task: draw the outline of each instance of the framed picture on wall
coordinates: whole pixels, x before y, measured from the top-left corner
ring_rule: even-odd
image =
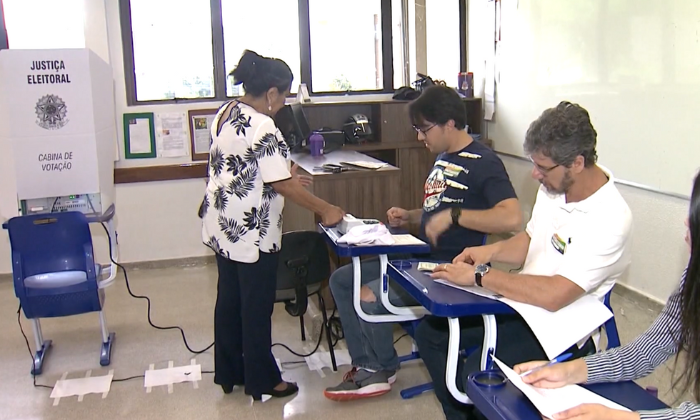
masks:
[[[189,122],[192,157],[192,161],[208,161],[210,144],[210,136],[212,125],[218,109],[202,109],[200,110],[192,110],[188,111],[188,118]]]

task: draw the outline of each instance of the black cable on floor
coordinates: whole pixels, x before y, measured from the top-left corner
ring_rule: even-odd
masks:
[[[107,234],[109,245],[109,253],[111,262],[121,269],[124,275],[126,287],[128,292],[133,298],[140,299],[145,299],[147,302],[147,317],[149,325],[158,330],[180,330],[184,344],[188,351],[194,354],[201,354],[207,351],[214,346],[214,342],[213,342],[203,350],[193,350],[189,345],[183,329],[179,326],[160,327],[154,324],[151,319],[151,300],[146,296],[136,295],[132,292],[128,278],[127,271],[124,266],[113,260],[112,253],[112,244],[110,232],[104,223],[101,224]]]
[[[188,343],[184,331],[181,327],[177,326],[162,327],[154,324],[151,319],[151,300],[146,296],[137,295],[132,292],[128,278],[127,270],[120,264],[115,261],[112,256],[112,245],[110,232],[104,223],[101,224],[107,235],[109,242],[109,249],[110,261],[122,270],[124,275],[127,292],[134,298],[147,300],[147,316],[149,325],[156,329],[163,330],[170,330],[175,329],[180,331],[184,344],[188,351],[194,354],[200,354],[205,352],[214,346],[214,342],[202,350],[193,350]],[[321,341],[323,337],[324,328],[328,328],[323,324],[319,338],[314,350],[310,353],[305,355],[296,352],[286,345],[282,343],[273,343],[272,347],[277,346],[281,346],[294,355],[301,357],[308,357],[314,354],[320,346]],[[331,334],[337,339],[332,344],[334,347],[339,339],[342,339],[342,329],[339,319],[337,321],[337,334],[331,327]],[[331,318],[335,317],[335,309]],[[329,318],[329,324],[332,322]]]
[[[306,354],[301,354],[296,352],[286,345],[282,343],[273,343],[271,347],[279,346],[284,348],[292,354],[298,357],[302,357],[303,358],[308,357],[316,353],[319,348],[324,335],[324,330],[325,326],[322,325],[318,340],[314,349],[310,353]]]
[[[21,322],[21,303],[17,312],[18,316],[17,318],[19,327],[26,344],[30,357],[32,361],[32,371],[34,371],[36,367],[35,362],[34,354],[32,353],[30,345],[27,337],[23,329]],[[36,376],[32,374],[33,382],[33,386],[41,388],[53,389],[53,387],[48,386],[36,383]]]
[[[404,333],[404,334],[397,338],[393,343],[394,345],[403,338],[409,335],[408,333]]]

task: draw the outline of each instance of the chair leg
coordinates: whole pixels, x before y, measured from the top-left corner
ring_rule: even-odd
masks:
[[[318,293],[319,304],[323,319],[323,326],[326,332],[328,346],[332,364],[333,371],[336,372],[337,370],[337,364],[334,351],[332,340],[332,336],[330,327],[328,319],[324,300],[320,293]]]
[[[101,349],[100,356],[100,366],[108,366],[111,362],[111,357],[112,347],[115,337],[115,333],[109,333],[106,323],[104,312],[100,310],[99,315],[100,323],[102,339]]]
[[[36,350],[34,357],[31,373],[34,377],[42,374],[43,364],[48,351],[52,344],[51,340],[44,340],[39,319],[37,318],[31,320],[35,342]]]
[[[304,317],[302,314],[299,318],[300,320],[301,336],[301,340],[304,341],[306,340],[305,331],[305,326]]]

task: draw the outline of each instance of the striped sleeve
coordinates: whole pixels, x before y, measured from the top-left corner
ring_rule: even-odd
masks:
[[[680,333],[681,325],[680,290],[683,286],[682,282],[680,287],[672,294],[663,310],[648,330],[627,345],[589,356],[584,358],[588,371],[587,383],[612,382],[630,380],[635,380],[648,375],[657,367],[676,354],[678,350],[677,341]],[[639,411],[641,420],[687,420],[700,418],[700,406],[686,401],[677,408],[651,411]]]

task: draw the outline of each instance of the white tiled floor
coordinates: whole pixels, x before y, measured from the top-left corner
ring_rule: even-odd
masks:
[[[329,419],[372,418],[378,420],[398,418],[408,419],[443,418],[441,410],[433,394],[429,393],[410,400],[401,400],[399,389],[428,381],[427,373],[419,361],[409,363],[402,369],[392,392],[380,398],[353,403],[336,403],[326,400],[322,394],[324,388],[338,383],[347,369],[343,366],[337,374],[325,369],[325,378],[303,365],[284,372],[284,378],[298,383],[302,390],[295,398],[253,404],[239,389],[226,396],[212,381],[213,375],[206,373],[197,390],[190,384],[176,384],[171,395],[166,388],[157,388],[146,394],[142,379],[113,383],[109,396],[87,395],[81,403],[74,397],[62,399],[55,407],[47,389],[33,388],[30,373],[31,360],[17,324],[17,303],[11,281],[0,281],[0,358],[3,374],[0,378],[0,419],[150,419],[157,418],[180,419]],[[65,371],[72,377],[83,377],[88,369],[95,377],[114,368],[115,379],[143,374],[150,364],[165,368],[171,359],[176,365],[189,364],[192,356],[184,347],[178,331],[156,331],[146,323],[146,301],[132,299],[127,293],[122,279],[107,291],[106,317],[110,330],[117,333],[111,366],[107,369],[99,367],[100,336],[97,314],[42,321],[45,337],[55,340],[43,374],[36,379],[39,384],[53,385]],[[153,302],[152,319],[158,325],[179,325],[183,327],[193,348],[202,349],[213,341],[213,310],[216,288],[216,269],[210,265],[202,267],[131,270],[129,276],[134,293],[148,295]],[[655,317],[654,313],[625,298],[615,295],[613,301],[622,341],[627,342],[646,328]],[[282,342],[300,351],[305,348],[299,337],[298,320],[290,316],[278,305],[273,318],[273,341]],[[653,375],[639,383],[659,386],[661,398],[670,403],[675,399],[668,392],[671,374],[668,368],[662,367]],[[195,356],[204,371],[213,369],[213,352]],[[283,361],[300,360],[277,346],[273,352]],[[405,337],[397,345],[400,354],[408,353],[411,343]],[[23,320],[23,326],[33,347],[30,324]]]

